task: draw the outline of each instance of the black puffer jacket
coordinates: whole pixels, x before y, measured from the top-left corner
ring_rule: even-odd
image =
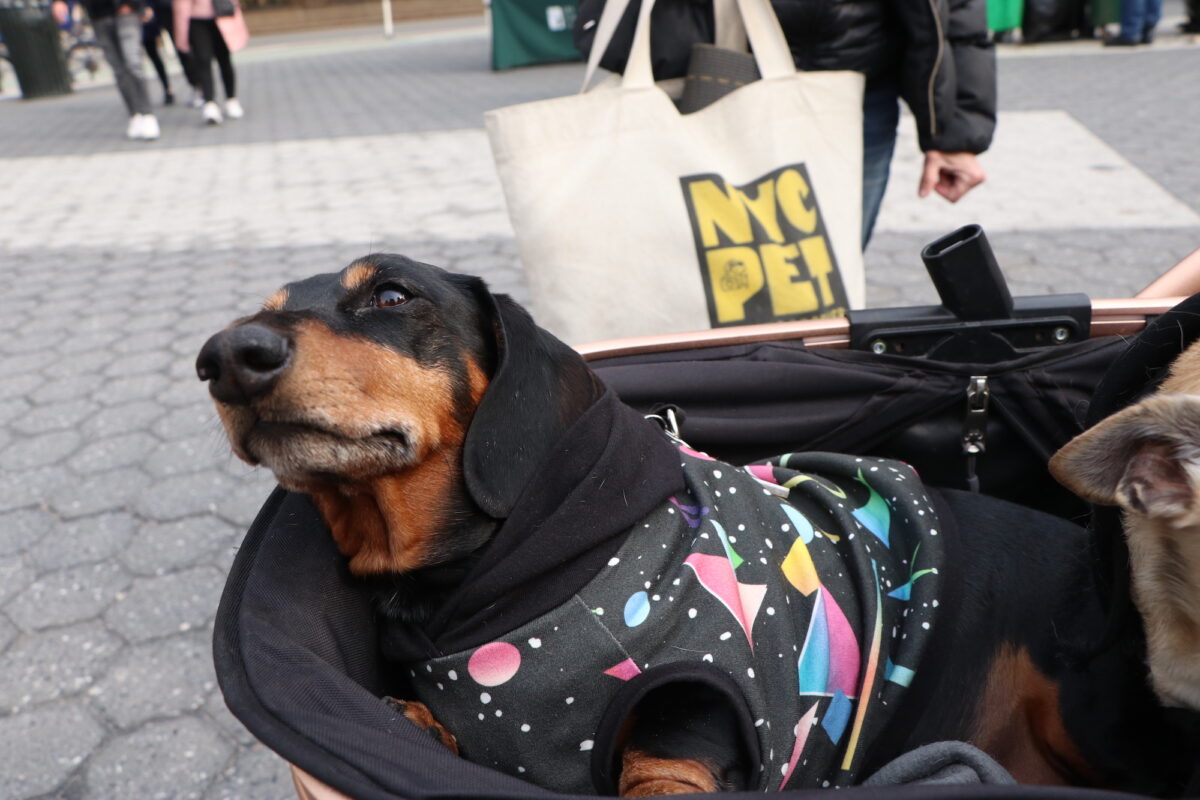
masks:
[[[771,0],[799,68],[807,70],[849,69],[865,73],[869,84],[894,80],[916,120],[920,149],[981,153],[990,146],[995,126],[996,104],[995,54],[987,31],[986,0]],[[691,43],[712,40],[711,0],[657,0],[652,17],[652,45],[656,79],[683,76]],[[640,0],[632,0],[601,63],[605,68],[620,72],[628,53]],[[587,54],[596,23],[606,0],[582,0],[576,24],[576,44]]]

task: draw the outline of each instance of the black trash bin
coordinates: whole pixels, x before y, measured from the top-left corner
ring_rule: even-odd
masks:
[[[25,99],[70,93],[71,83],[62,47],[59,29],[51,13],[49,4],[32,0],[0,0],[0,35],[6,47],[23,95]]]

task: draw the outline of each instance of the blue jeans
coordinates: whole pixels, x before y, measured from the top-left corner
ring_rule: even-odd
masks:
[[[1124,38],[1140,40],[1148,30],[1155,28],[1160,20],[1162,8],[1162,0],[1121,0],[1120,25],[1120,35]]]
[[[865,251],[871,236],[887,185],[896,140],[899,117],[899,91],[895,83],[883,82],[868,84],[864,97],[863,199],[862,236],[862,246]]]

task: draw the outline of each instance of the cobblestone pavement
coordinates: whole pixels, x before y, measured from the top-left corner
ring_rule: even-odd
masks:
[[[271,484],[230,457],[192,362],[202,340],[288,280],[336,268],[368,250],[391,250],[485,277],[499,289],[526,296],[481,124],[482,109],[574,91],[581,75],[579,65],[556,65],[492,74],[483,23],[470,20],[404,27],[386,43],[370,30],[258,40],[238,58],[246,119],[204,129],[192,109],[162,109],[162,140],[149,144],[123,141],[123,114],[110,86],[36,102],[0,101],[0,559],[0,798],[291,798],[285,766],[249,736],[225,709],[210,664],[212,617],[237,543]],[[1200,244],[1200,167],[1193,141],[1200,113],[1194,77],[1199,49],[1172,32],[1180,2],[1171,0],[1158,46],[1115,54],[1088,43],[1005,51],[1001,66],[1002,136],[984,162],[993,179],[960,209],[914,198],[916,157],[902,139],[885,212],[867,258],[872,305],[933,301],[917,257],[921,246],[969,214],[986,227],[1016,294],[1084,290],[1095,296],[1128,296]]]

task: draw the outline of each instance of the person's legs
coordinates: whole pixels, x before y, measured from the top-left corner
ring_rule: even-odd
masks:
[[[143,48],[153,66],[163,88],[166,103],[168,104],[173,101],[169,77],[159,50],[158,35],[148,35],[149,31],[148,26],[143,28]]]
[[[1149,43],[1153,40],[1155,30],[1161,19],[1163,0],[1145,0],[1143,23],[1143,40]]]
[[[1191,33],[1200,33],[1200,0],[1186,0],[1187,20],[1179,25],[1180,29],[1184,32]]]
[[[92,20],[93,31],[96,39],[103,51],[106,59],[112,69],[119,94],[130,115],[138,113],[135,109],[129,81],[125,79],[126,71],[123,66],[123,58],[117,32],[115,17],[102,17]]]
[[[1130,41],[1140,42],[1144,33],[1146,0],[1121,0],[1120,9],[1120,39]]]
[[[189,27],[189,44],[192,56],[196,80],[201,89],[202,96],[206,103],[214,100],[215,91],[212,70],[213,48],[213,33],[216,24],[211,20],[191,19]]]
[[[214,38],[214,53],[220,72],[226,99],[236,98],[236,77],[230,52],[218,28],[217,34]]]
[[[122,63],[122,73],[117,76],[118,86],[124,82],[127,87],[123,92],[128,91],[130,104],[134,114],[152,114],[152,109],[145,83],[142,61],[141,21],[136,14],[126,13],[115,16],[116,35],[118,39]]]
[[[893,156],[899,119],[898,89],[893,82],[874,82],[869,84],[864,96],[863,199],[862,235],[862,246],[865,251],[870,240],[888,182],[891,161]]]
[[[111,17],[99,17],[92,20],[93,34],[113,72],[116,85],[122,100],[130,115],[134,113],[131,99],[127,93],[127,86],[119,79],[123,72],[121,65],[122,57],[116,29],[115,19]]]
[[[178,45],[175,40],[173,7],[171,2],[162,2],[155,5],[155,13],[159,15],[161,27],[165,30],[171,42],[179,61],[188,85],[199,93],[199,82],[197,78],[193,58],[191,53],[180,51]]]

